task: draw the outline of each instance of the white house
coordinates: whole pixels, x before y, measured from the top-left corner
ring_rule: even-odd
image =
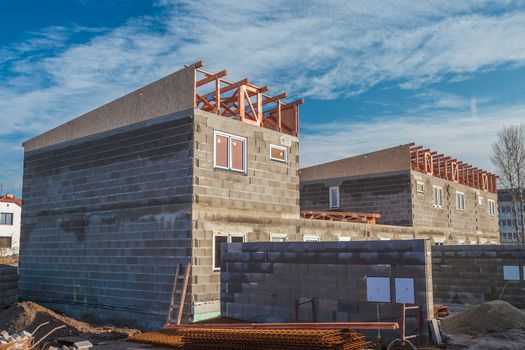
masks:
[[[17,198],[10,194],[5,195],[0,197],[0,256],[7,256],[19,253],[20,239],[21,217],[22,201],[21,199]]]

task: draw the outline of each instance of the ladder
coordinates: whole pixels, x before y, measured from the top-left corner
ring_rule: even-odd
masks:
[[[185,264],[179,263],[176,269],[173,285],[172,295],[170,305],[168,312],[167,321],[168,324],[173,323],[172,320],[173,312],[177,304],[177,316],[175,324],[180,325],[184,309],[187,290],[192,265],[189,263]],[[182,283],[182,286],[179,285]]]

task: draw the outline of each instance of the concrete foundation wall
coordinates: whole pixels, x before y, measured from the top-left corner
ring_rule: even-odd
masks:
[[[313,243],[309,242],[271,243],[232,243],[223,246],[221,281],[221,311],[223,315],[250,321],[277,322],[288,322],[296,320],[296,309],[299,321],[319,321],[323,322],[340,321],[378,321],[378,311],[380,320],[400,321],[401,311],[401,304],[397,303],[394,282],[394,278],[412,278],[414,282],[415,305],[421,305],[423,321],[433,315],[426,312],[433,309],[432,287],[431,282],[432,278],[429,243],[422,240],[407,240],[405,241],[370,241]],[[367,279],[372,277],[387,277],[390,281],[390,302],[368,302],[367,289]],[[309,303],[295,308],[295,302],[303,302],[314,298],[314,312]],[[407,326],[409,330],[417,325],[411,318]],[[427,328],[425,322],[422,329],[426,338]]]
[[[38,301],[73,316],[144,328],[155,328],[165,323],[177,263],[190,261],[192,251],[190,214],[192,195],[193,119],[186,113],[179,113],[32,152],[25,152],[24,179],[19,293],[22,299]]]
[[[410,177],[409,170],[400,172],[377,174],[320,180],[302,181],[300,185],[301,201],[301,210],[321,210],[326,211],[330,210],[329,197],[329,187],[338,186],[340,194],[340,206],[335,211],[380,213],[382,217],[376,221],[380,224],[408,226],[412,225],[412,215]]]
[[[433,283],[435,302],[440,303],[454,303],[477,304],[499,299],[506,301],[520,308],[525,308],[525,300],[523,292],[525,288],[525,247],[516,245],[481,245],[477,246],[432,246]],[[518,280],[504,280],[504,266],[512,266],[518,270]]]
[[[499,230],[497,212],[497,194],[483,191],[457,183],[417,172],[411,170],[411,175],[413,211],[413,225],[417,230],[426,232],[433,237],[435,243],[452,244],[485,244],[490,243],[495,244],[499,243]],[[443,187],[443,208],[436,208],[434,198],[434,186]],[[465,210],[461,211],[456,208],[456,192],[464,192],[465,200]],[[490,216],[488,210],[488,199],[494,200],[496,204],[496,215]],[[417,182],[425,183],[425,193],[417,192]],[[478,204],[479,196],[483,197],[483,205]]]

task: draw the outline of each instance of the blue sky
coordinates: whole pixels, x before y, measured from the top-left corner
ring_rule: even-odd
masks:
[[[303,97],[307,100],[301,108],[301,165],[304,166],[414,141],[492,171],[489,157],[491,145],[500,126],[525,122],[525,3],[521,1],[484,2],[480,1],[311,1],[151,0],[19,0],[0,2],[0,138],[0,179],[4,190],[20,194],[23,160],[23,141],[197,60],[204,59],[208,70],[228,69],[232,79],[247,77],[260,85],[268,84],[274,93],[288,91],[291,99]]]

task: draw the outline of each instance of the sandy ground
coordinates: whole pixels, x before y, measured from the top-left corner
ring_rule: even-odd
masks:
[[[462,349],[469,350],[521,350],[525,349],[525,330],[509,330],[507,331],[493,334],[479,335],[474,336],[461,334],[450,334],[449,343],[456,345],[462,345],[467,346]]]

